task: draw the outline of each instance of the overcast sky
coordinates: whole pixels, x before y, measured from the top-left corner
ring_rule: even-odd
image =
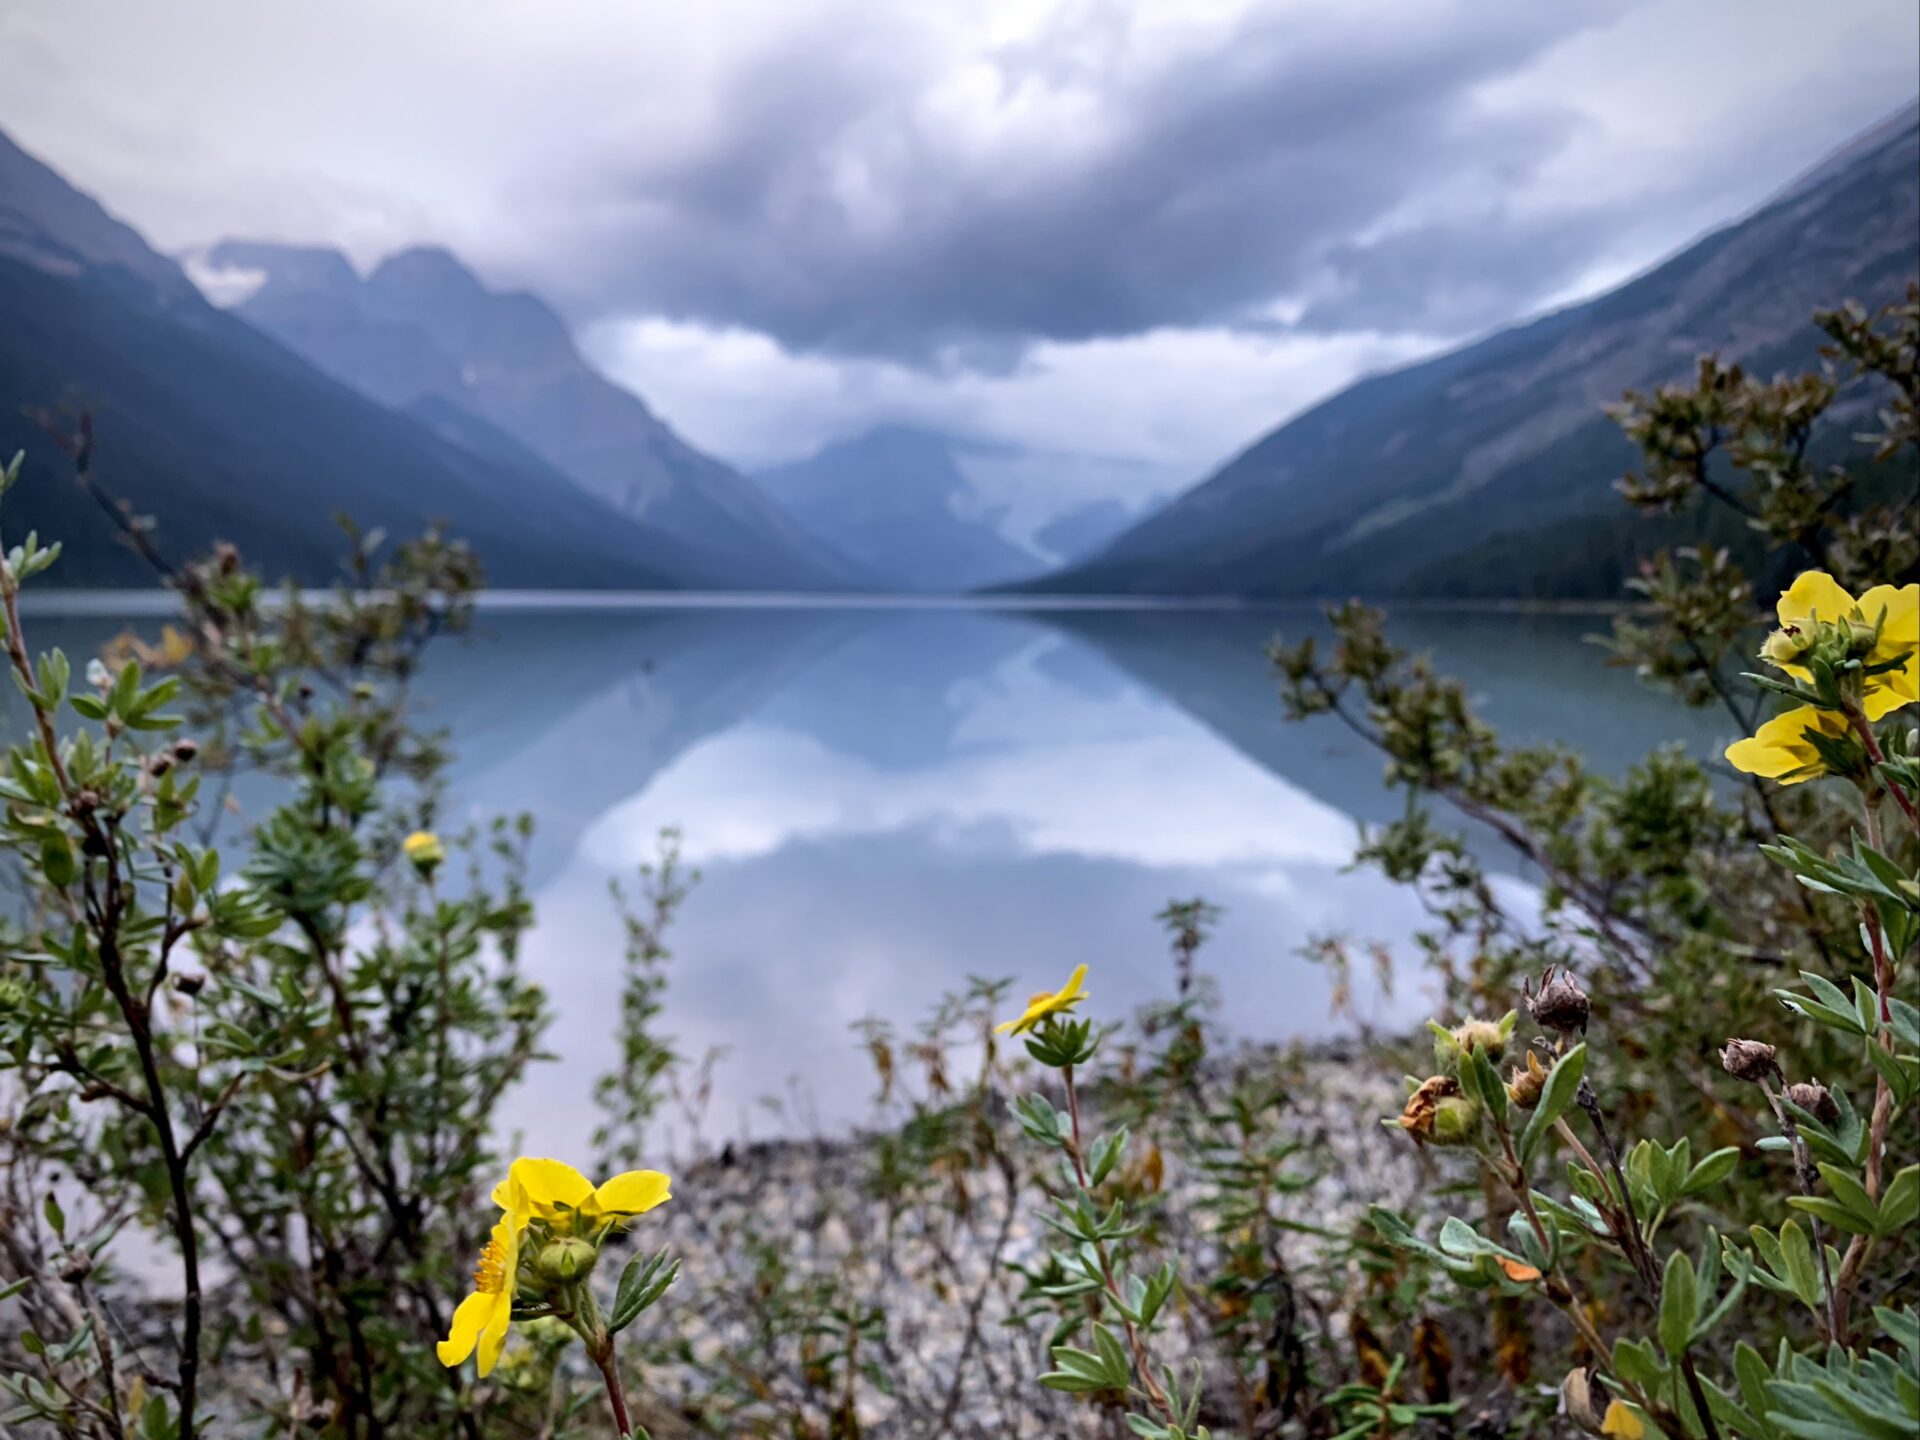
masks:
[[[1750,205],[1920,89],[1920,9],[1910,0],[682,0],[0,0],[0,126],[170,251],[232,236],[338,244],[364,265],[409,242],[446,243],[494,283],[532,287],[566,310],[593,355],[698,443],[746,465],[787,458],[879,419],[912,420],[1122,464],[1061,468],[1071,484],[1152,487],[1194,477],[1303,405],[1352,378],[1611,284]]]

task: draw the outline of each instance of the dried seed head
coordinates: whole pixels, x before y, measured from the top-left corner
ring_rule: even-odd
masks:
[[[1585,1033],[1590,1013],[1590,1003],[1587,995],[1576,978],[1569,971],[1557,971],[1551,966],[1543,973],[1538,993],[1529,989],[1526,994],[1529,1011],[1536,1023],[1552,1031],[1562,1034]]]
[[[1741,1080],[1757,1083],[1779,1073],[1779,1068],[1775,1060],[1776,1050],[1774,1046],[1754,1040],[1734,1038],[1728,1040],[1721,1052],[1721,1062],[1726,1072]]]
[[[86,1280],[93,1273],[94,1263],[92,1257],[82,1250],[68,1250],[63,1254],[58,1272],[60,1278],[70,1284],[77,1284]]]
[[[177,993],[190,998],[199,994],[204,987],[206,976],[194,973],[180,973],[173,975],[170,982],[172,987]]]
[[[1823,1124],[1831,1127],[1840,1121],[1840,1111],[1837,1103],[1828,1088],[1816,1081],[1794,1083],[1785,1088],[1785,1096],[1796,1105],[1811,1114]]]
[[[1511,1102],[1518,1108],[1531,1110],[1537,1106],[1544,1088],[1547,1074],[1534,1051],[1529,1050],[1526,1055],[1525,1067],[1516,1067],[1506,1088]]]
[[[1590,1434],[1601,1434],[1602,1414],[1595,1402],[1595,1389],[1589,1372],[1584,1368],[1576,1368],[1568,1373],[1561,1385],[1562,1411],[1576,1426]]]
[[[1463,1145],[1470,1142],[1478,1128],[1479,1106],[1462,1092],[1459,1082],[1450,1075],[1433,1076],[1421,1084],[1408,1099],[1398,1122],[1417,1142],[1443,1147]]]
[[[172,758],[178,763],[183,764],[189,763],[197,757],[199,750],[197,742],[186,736],[175,741],[171,749]]]

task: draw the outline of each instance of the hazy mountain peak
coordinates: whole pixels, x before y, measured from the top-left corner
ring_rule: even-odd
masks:
[[[758,472],[762,484],[809,530],[901,590],[962,591],[1014,580],[1035,572],[1044,562],[1002,533],[1000,509],[982,503],[957,460],[973,443],[941,432],[900,424],[885,424],[826,446],[806,460]]]
[[[421,302],[455,305],[482,305],[492,296],[480,279],[448,250],[439,246],[416,246],[399,251],[380,262],[367,276],[366,287],[375,294],[406,294]]]
[[[289,244],[279,242],[229,239],[214,244],[193,256],[193,267],[212,277],[216,287],[244,283],[243,277],[256,277],[248,295],[275,289],[303,292],[318,291],[344,296],[353,295],[361,283],[358,273],[343,252],[331,247]]]

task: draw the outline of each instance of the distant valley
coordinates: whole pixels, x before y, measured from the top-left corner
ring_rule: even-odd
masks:
[[[985,497],[969,469],[1001,463],[1022,463],[1043,471],[1047,458],[934,431],[886,425],[826,447],[805,460],[756,472],[756,478],[798,521],[891,588],[905,591],[954,592],[1018,584],[1094,552],[1120,532],[1135,513],[1117,500],[1100,500],[1061,508],[1024,539],[1016,533],[1004,506]]]

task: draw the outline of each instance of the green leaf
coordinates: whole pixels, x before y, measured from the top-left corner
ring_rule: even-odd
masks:
[[[1862,1219],[1844,1205],[1827,1197],[1796,1196],[1788,1197],[1787,1203],[1796,1210],[1816,1217],[1845,1232],[1858,1235],[1868,1235],[1874,1232],[1876,1222]]]
[[[1820,1163],[1817,1168],[1836,1199],[1850,1212],[1871,1227],[1877,1221],[1878,1207],[1860,1180],[1844,1168],[1826,1163]]]
[[[1740,1154],[1738,1147],[1725,1147],[1708,1155],[1692,1168],[1678,1190],[1681,1196],[1697,1195],[1722,1183],[1735,1170]]]
[[[1541,1096],[1521,1136],[1519,1154],[1524,1164],[1555,1123],[1575,1101],[1584,1072],[1587,1056],[1586,1045],[1582,1043],[1569,1051],[1554,1064],[1543,1086]]]
[[[670,1257],[668,1250],[664,1248],[649,1257],[635,1256],[624,1269],[608,1321],[609,1332],[617,1333],[627,1327],[642,1313],[659,1299],[678,1277],[679,1261]]]
[[[1879,1202],[1876,1234],[1883,1238],[1891,1236],[1920,1219],[1920,1165],[1911,1165],[1900,1170],[1886,1188]]]
[[[63,832],[55,831],[48,834],[42,842],[40,858],[41,870],[46,879],[57,888],[64,888],[73,882],[77,873],[76,861],[68,839]]]
[[[1746,1340],[1736,1342],[1733,1361],[1735,1376],[1745,1405],[1763,1433],[1763,1440],[1776,1440],[1779,1433],[1768,1419],[1769,1407],[1767,1382],[1773,1377],[1763,1357]]]
[[[1677,1360],[1689,1347],[1698,1313],[1698,1300],[1695,1271],[1690,1258],[1684,1251],[1676,1249],[1669,1257],[1664,1272],[1658,1330],[1661,1345],[1670,1358]]]

